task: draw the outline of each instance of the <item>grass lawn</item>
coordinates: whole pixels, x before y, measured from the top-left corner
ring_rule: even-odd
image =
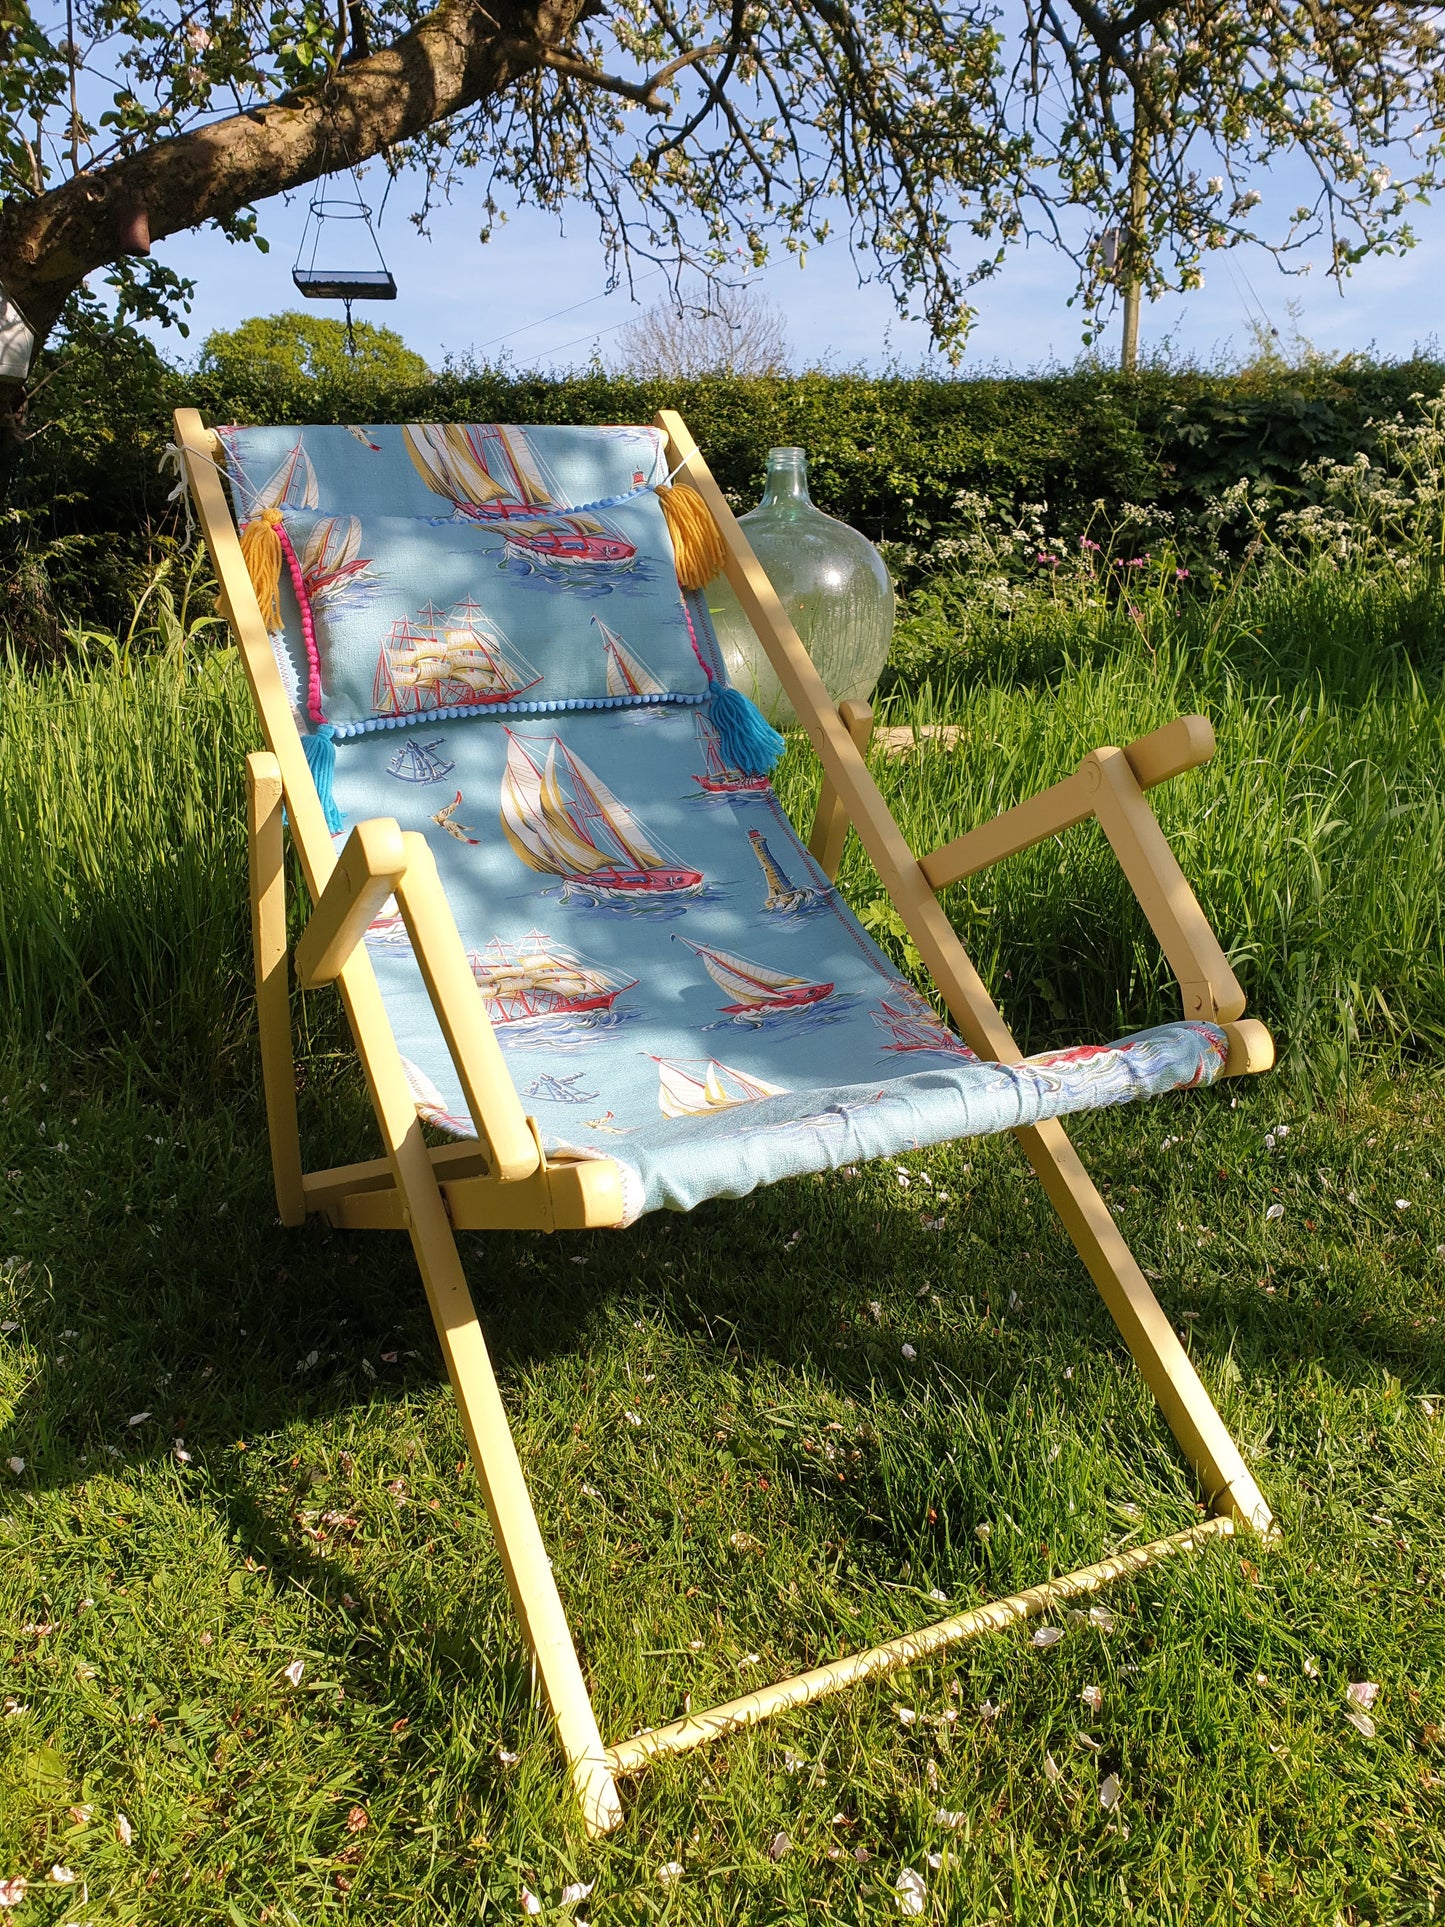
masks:
[[[232,658],[189,648],[5,681],[0,760],[0,1654],[0,1876],[29,1880],[20,1923],[466,1922],[519,1916],[524,1885],[552,1913],[569,1882],[596,1883],[567,1913],[601,1921],[891,1920],[904,1867],[923,1876],[928,1918],[969,1922],[1428,1922],[1445,1916],[1445,1176],[1441,867],[1445,729],[1438,597],[1319,573],[1198,611],[1043,615],[968,646],[947,681],[895,696],[891,720],[944,715],[966,729],[959,752],[897,761],[879,772],[920,848],[1066,772],[1082,751],[1200,706],[1217,721],[1218,765],[1171,785],[1160,811],[1284,1059],[1274,1075],[1078,1122],[1073,1134],[1281,1520],[1280,1544],[1227,1543],[1105,1595],[1109,1613],[1043,1649],[1010,1632],[649,1772],[613,1839],[587,1844],[528,1672],[408,1249],[398,1240],[276,1226],[247,1002],[238,759],[251,735]],[[1196,1493],[1087,1279],[1011,1140],[990,1140],[863,1169],[611,1233],[464,1240],[468,1270],[608,1738],[737,1691],[981,1599],[1189,1524]],[[1153,1021],[1171,1007],[1148,943],[1096,838],[1078,832],[955,894],[959,927],[1031,1048]],[[302,1120],[317,1163],[371,1153],[365,1110],[329,1003],[305,1001]],[[843,881],[882,938],[907,953],[856,850]],[[785,795],[807,807],[802,754],[784,770]],[[1361,1732],[1348,1685],[1379,1686]]]

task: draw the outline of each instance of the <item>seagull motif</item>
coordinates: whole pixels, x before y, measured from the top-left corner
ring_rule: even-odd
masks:
[[[464,844],[475,845],[480,841],[472,832],[470,827],[453,821],[455,813],[463,801],[462,792],[458,790],[452,802],[435,812],[431,819],[440,828],[456,840]]]

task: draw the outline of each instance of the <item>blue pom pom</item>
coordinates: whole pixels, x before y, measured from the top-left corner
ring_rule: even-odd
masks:
[[[322,807],[328,829],[333,835],[344,827],[344,819],[334,799],[333,782],[335,761],[334,732],[330,724],[322,724],[311,734],[303,738],[302,746]]]
[[[712,693],[711,718],[719,737],[722,756],[727,765],[749,774],[766,775],[775,767],[786,747],[784,737],[770,725],[752,702],[740,691],[714,683],[710,685]]]

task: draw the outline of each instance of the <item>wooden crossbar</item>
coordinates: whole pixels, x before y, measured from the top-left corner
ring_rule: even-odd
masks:
[[[622,1818],[617,1781],[659,1755],[691,1747],[1085,1593],[1242,1526],[1268,1531],[1272,1516],[1244,1461],[1058,1122],[1015,1132],[1217,1514],[1202,1525],[777,1683],[712,1710],[604,1748],[453,1235],[460,1228],[556,1229],[621,1223],[621,1175],[613,1159],[548,1160],[508,1073],[425,842],[383,818],[358,826],[337,858],[243,559],[216,459],[221,446],[192,409],[176,414],[176,439],[267,744],[246,761],[252,916],[262,1063],[278,1210],[288,1225],[317,1210],[344,1228],[405,1230],[410,1237],[526,1644],[554,1717],[588,1831],[602,1834]],[[865,704],[835,707],[680,416],[663,412],[669,464],[703,495],[723,536],[727,575],[820,758],[825,778],[811,847],[832,875],[850,830],[856,832],[963,1036],[982,1058],[1011,1064],[1022,1055],[938,902],[937,889],[972,870],[985,838],[998,856],[1091,814],[1102,824],[1184,987],[1229,1035],[1229,1074],[1266,1068],[1273,1050],[1263,1026],[1238,1018],[1244,999],[1143,798],[1143,791],[1212,753],[1213,734],[1204,718],[1184,718],[1121,749],[1098,750],[1052,791],[919,861],[909,849],[863,760],[872,721]],[[290,1034],[282,811],[284,805],[314,909],[295,959],[301,982],[337,984],[382,1136],[383,1157],[307,1174],[302,1168]],[[477,1130],[476,1142],[428,1146],[361,933],[392,887]]]
[[[878,1676],[903,1669],[962,1641],[1014,1625],[1183,1553],[1195,1551],[1234,1532],[1233,1518],[1217,1515],[1175,1535],[1114,1554],[1091,1565],[839,1659],[655,1729],[646,1730],[606,1749],[609,1762],[617,1775],[634,1775],[655,1759],[688,1750]]]

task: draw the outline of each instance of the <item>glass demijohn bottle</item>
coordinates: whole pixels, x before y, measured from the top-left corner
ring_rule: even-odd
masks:
[[[876,548],[864,535],[818,509],[809,496],[805,450],[775,447],[769,451],[765,492],[758,506],[739,521],[834,702],[870,698],[886,659],[893,629],[895,598],[887,568]],[[795,722],[794,711],[726,578],[720,574],[706,589],[706,599],[730,679],[776,726]]]

